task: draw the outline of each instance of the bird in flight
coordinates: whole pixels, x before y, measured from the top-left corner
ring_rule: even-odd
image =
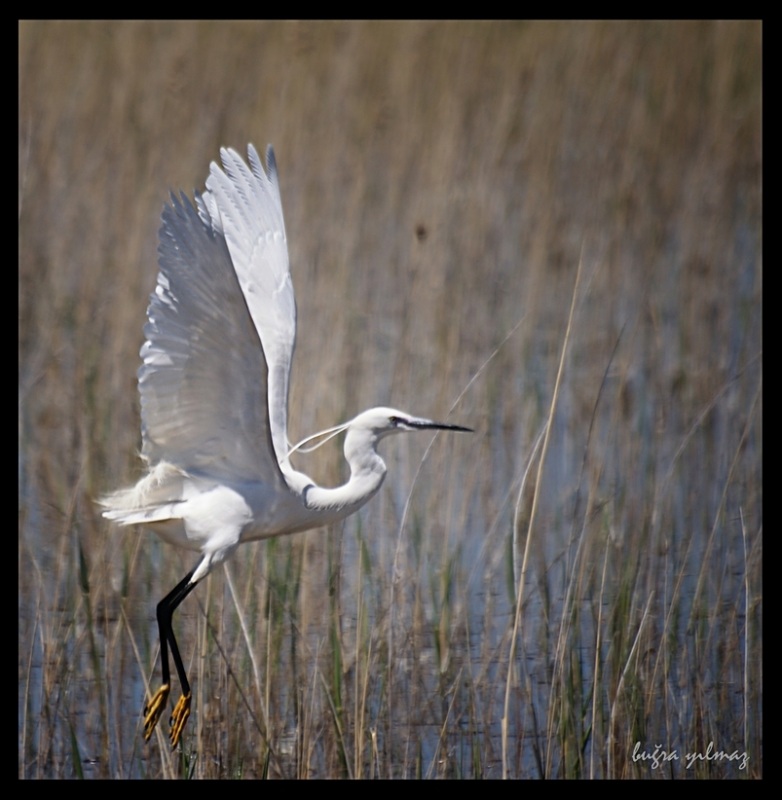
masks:
[[[148,741],[166,707],[171,688],[169,648],[182,690],[170,718],[171,748],[178,745],[191,708],[191,689],[172,627],[172,613],[208,573],[228,559],[241,543],[298,532],[334,523],[357,511],[380,489],[387,469],[376,448],[381,439],[394,433],[425,430],[471,431],[464,426],[436,422],[387,407],[368,409],[350,421],[313,435],[291,448],[287,436],[287,401],[296,325],[296,313],[276,164],[272,147],[267,148],[265,170],[254,146],[248,145],[248,165],[234,149],[221,149],[222,168],[212,162],[204,194],[195,193],[195,205],[184,194],[172,195],[161,216],[158,280],[148,308],[138,377],[141,402],[142,456],[148,471],[135,486],[102,497],[103,516],[121,525],[146,524],[167,542],[200,553],[196,565],[157,606],[163,684],[144,706],[144,737]],[[291,465],[290,456],[318,437],[330,438],[345,431],[344,454],[351,470],[347,483],[335,488],[322,487]]]

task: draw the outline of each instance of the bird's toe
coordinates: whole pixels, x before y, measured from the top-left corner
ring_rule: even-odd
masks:
[[[185,724],[190,715],[191,699],[191,692],[186,695],[181,695],[173,711],[169,721],[170,727],[170,739],[172,748],[175,748],[179,742]]]

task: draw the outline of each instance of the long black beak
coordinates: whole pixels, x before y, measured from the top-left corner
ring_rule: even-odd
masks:
[[[458,425],[417,418],[410,418],[404,422],[411,428],[421,430],[435,429],[436,430],[446,430],[462,432],[474,432],[472,428]]]

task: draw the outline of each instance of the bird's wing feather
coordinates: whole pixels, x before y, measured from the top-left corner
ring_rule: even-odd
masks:
[[[213,162],[207,183],[208,201],[219,212],[219,221],[246,304],[263,347],[268,367],[268,400],[271,435],[278,461],[284,471],[288,471],[287,408],[290,368],[295,342],[296,313],[275,158],[271,147],[267,147],[265,172],[254,146],[248,145],[249,168],[235,150],[221,148],[222,169]]]
[[[172,195],[172,204],[164,208],[160,233],[158,282],[149,306],[139,379],[141,402],[143,455],[152,465],[165,460],[187,471],[225,480],[283,482],[273,447],[267,408],[267,363],[224,238],[218,227],[203,218],[210,203],[198,197],[198,211],[183,194],[180,199]]]

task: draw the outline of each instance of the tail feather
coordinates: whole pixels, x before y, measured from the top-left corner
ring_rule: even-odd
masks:
[[[135,486],[109,493],[101,497],[97,502],[105,509],[102,513],[103,517],[123,525],[160,521],[179,517],[178,508],[182,501],[183,482],[187,475],[183,470],[167,462],[160,462],[152,468],[148,475],[141,479]]]

